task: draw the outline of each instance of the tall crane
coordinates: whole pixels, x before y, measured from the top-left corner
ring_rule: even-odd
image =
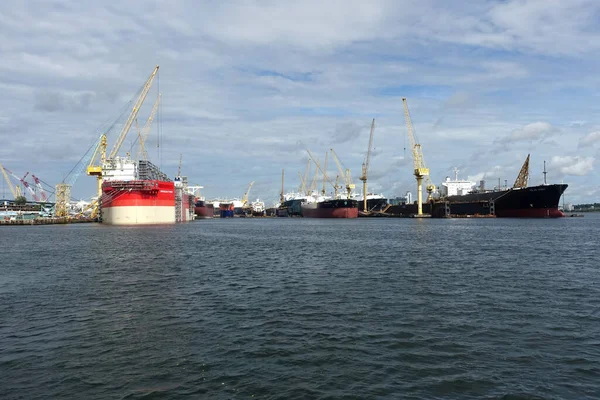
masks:
[[[306,149],[308,154],[309,154],[310,159],[314,162],[317,168],[324,176],[325,180],[331,184],[334,189],[335,193],[335,198],[337,198],[337,185],[332,182],[331,181],[324,170],[322,169],[320,164],[317,159],[313,156],[310,150]]]
[[[429,170],[425,165],[422,152],[421,145],[416,141],[411,120],[406,98],[402,98],[403,103],[407,129],[410,141],[413,159],[414,172],[417,182],[417,204],[418,208],[417,215],[423,215],[422,208],[422,183],[424,178],[429,176]],[[427,186],[427,192],[432,193],[435,188],[432,184]]]
[[[97,202],[92,213],[94,216],[99,208],[99,204],[102,194],[102,167],[106,160],[115,158],[131,126],[136,119],[139,111],[151,87],[159,68],[158,64],[145,83],[140,94],[136,100],[129,116],[122,128],[118,138],[107,157],[107,139],[105,133],[101,137],[100,144],[96,148],[87,168],[87,174],[91,176],[96,176],[97,180]],[[61,187],[61,193],[66,189],[66,187]],[[57,194],[60,193],[57,186]],[[100,157],[99,162],[96,158]]]
[[[284,200],[285,202],[284,191],[284,169],[282,169],[281,184],[280,201],[280,206],[283,206]]]
[[[131,126],[135,120],[140,109],[151,87],[155,77],[160,67],[157,65],[148,79],[145,84],[133,107],[131,112],[122,129],[118,138],[108,156],[109,160],[115,158]]]
[[[344,169],[338,157],[333,148],[330,149],[330,150],[337,166],[339,174],[338,177],[341,176],[343,177],[346,191],[348,200],[350,199],[352,190],[355,188],[355,184],[353,183],[350,170],[346,168]]]
[[[360,179],[363,183],[363,211],[366,212],[368,211],[367,204],[367,186],[368,172],[370,163],[370,159],[372,150],[373,137],[375,125],[375,119],[373,118],[371,126],[370,133],[368,148],[365,161],[362,165],[362,173]]]
[[[243,207],[246,207],[248,204],[248,197],[251,189],[254,183],[254,181],[251,181],[246,191],[243,196],[241,201],[243,204],[242,208]]]
[[[322,196],[325,196],[326,192],[326,182],[325,175],[326,177],[325,173],[323,176],[322,187],[322,192],[321,190]],[[325,155],[324,170],[327,171],[328,165],[328,153],[327,151]]]
[[[33,189],[25,179],[29,174],[29,172],[25,172],[27,173],[21,178],[19,178],[20,181],[27,190],[28,190],[32,197],[34,201],[39,202],[39,198]]]
[[[48,199],[46,194],[41,183],[41,180],[33,174],[32,173],[32,178],[33,178],[37,188],[40,193],[42,200],[43,201],[47,201]]]
[[[20,189],[17,185],[16,189],[15,187],[10,180],[9,176],[8,176],[7,172],[2,165],[1,163],[0,166],[0,170],[2,173],[4,177],[9,189],[13,196],[13,200],[14,198],[15,200],[19,197],[21,197]]]
[[[148,160],[148,155],[146,150],[145,145],[146,140],[151,128],[153,120],[154,119],[160,103],[161,95],[159,94],[155,102],[151,112],[143,128],[142,127],[141,131],[137,125],[137,118],[136,121],[136,125],[138,129],[138,138],[140,149],[138,155],[138,159]]]
[[[177,177],[180,177],[181,175],[182,158],[182,154],[180,154],[180,158],[179,162],[178,167]]]

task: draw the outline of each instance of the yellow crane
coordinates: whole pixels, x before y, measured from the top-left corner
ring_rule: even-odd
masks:
[[[374,130],[375,126],[375,119],[373,119],[371,125],[368,149],[365,162],[362,165],[362,173],[360,179],[363,183],[363,211],[366,212],[368,211],[367,206],[367,187],[368,171],[370,163],[370,158],[372,150],[372,146]]]
[[[107,139],[105,133],[101,139],[100,146],[96,148],[87,168],[87,175],[93,176],[97,176],[97,199],[95,204],[95,208],[91,213],[96,216],[102,194],[102,167],[106,160],[115,158],[131,126],[136,119],[139,111],[151,87],[155,77],[160,67],[157,65],[150,76],[145,83],[141,92],[135,102],[131,112],[122,129],[118,138],[109,155],[106,154],[107,146]],[[101,160],[96,160],[99,155]]]
[[[306,149],[307,153],[308,153],[310,158],[315,164],[319,172],[320,171],[323,175],[325,180],[331,184],[334,189],[335,194],[335,198],[337,198],[337,185],[332,182],[331,181],[324,170],[322,169],[320,164],[317,159],[313,156],[310,150]]]
[[[251,181],[246,191],[243,196],[241,201],[243,204],[242,208],[243,207],[246,207],[248,204],[248,197],[251,189],[254,183],[254,181]]]
[[[348,200],[350,199],[352,190],[355,188],[355,184],[353,183],[350,170],[346,168],[344,169],[338,157],[333,148],[330,149],[330,150],[337,166],[339,174],[338,177],[341,176],[343,177],[346,191]]]
[[[13,196],[14,200],[16,200],[22,196],[20,189],[18,185],[15,187],[10,180],[8,175],[1,163],[0,166],[0,172],[1,170],[9,189],[11,192]]]
[[[421,145],[416,141],[411,120],[406,98],[402,98],[406,122],[413,158],[414,172],[417,182],[417,215],[423,215],[422,208],[422,183],[424,178],[429,176],[429,170],[425,165],[422,152]],[[435,190],[435,186],[431,184],[427,184],[427,190],[430,195]]]

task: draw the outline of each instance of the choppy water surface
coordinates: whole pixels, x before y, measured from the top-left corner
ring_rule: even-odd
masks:
[[[0,228],[0,399],[84,399],[209,398],[253,399],[329,398],[580,399],[600,397],[600,256],[598,250],[600,217],[590,214],[584,217],[553,220],[468,219],[446,220],[387,219],[353,220],[263,219],[207,220],[176,226],[119,228],[96,225],[5,227]]]

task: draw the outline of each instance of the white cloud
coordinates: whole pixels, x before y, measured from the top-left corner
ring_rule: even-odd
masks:
[[[562,175],[581,176],[589,174],[593,169],[595,159],[592,157],[570,156],[553,156],[550,161],[549,168],[558,170]]]
[[[600,131],[594,131],[596,132],[592,132],[581,138],[580,137],[579,143],[579,147],[585,147],[590,146],[600,141]]]
[[[523,128],[514,130],[511,134],[506,140],[510,141],[533,140],[539,140],[557,131],[557,129],[550,124],[546,122],[536,122],[525,125]]]

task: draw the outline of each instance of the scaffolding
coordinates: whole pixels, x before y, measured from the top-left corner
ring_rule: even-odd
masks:
[[[69,207],[71,195],[71,185],[63,183],[56,185],[56,195],[55,216],[60,217],[69,217]]]

